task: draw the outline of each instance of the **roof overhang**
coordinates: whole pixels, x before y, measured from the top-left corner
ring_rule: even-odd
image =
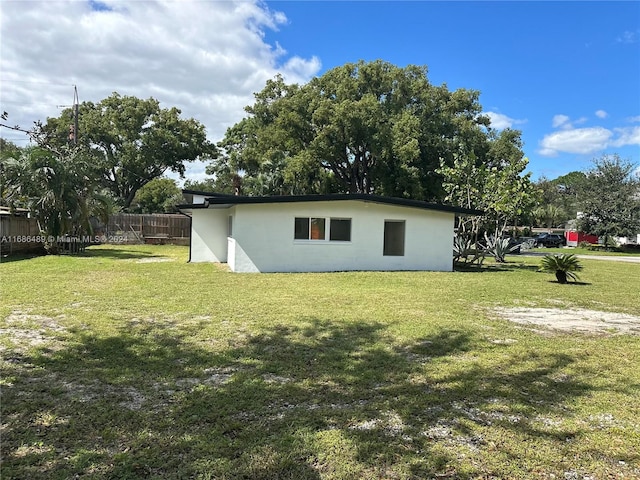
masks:
[[[316,195],[242,196],[220,195],[215,194],[214,196],[207,196],[204,203],[200,204],[177,205],[180,210],[189,213],[196,209],[206,209],[210,208],[223,209],[242,204],[267,204],[290,203],[340,201],[358,201],[389,205],[401,206],[413,208],[446,212],[462,215],[483,215],[484,211],[433,203],[410,199],[364,194],[338,194]]]

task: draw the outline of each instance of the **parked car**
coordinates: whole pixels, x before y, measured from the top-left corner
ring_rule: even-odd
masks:
[[[566,240],[564,236],[559,234],[554,234],[544,233],[537,236],[535,240],[535,246],[540,247],[558,247],[566,245]]]

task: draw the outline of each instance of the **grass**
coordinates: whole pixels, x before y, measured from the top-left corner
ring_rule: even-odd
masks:
[[[498,319],[491,309],[500,306],[578,307],[640,315],[640,270],[637,265],[585,259],[581,285],[557,285],[552,275],[535,272],[540,258],[509,256],[509,263],[467,272],[359,272],[316,274],[233,274],[217,264],[187,264],[188,249],[169,246],[90,247],[84,256],[26,258],[0,264],[0,325],[2,353],[2,479],[137,478],[201,479],[640,478],[640,337],[625,335],[545,334]]]
[[[581,247],[564,247],[548,248],[541,247],[530,250],[534,252],[549,253],[571,253],[577,255],[606,256],[623,256],[640,257],[640,252],[637,248],[621,247],[617,249],[596,249]]]

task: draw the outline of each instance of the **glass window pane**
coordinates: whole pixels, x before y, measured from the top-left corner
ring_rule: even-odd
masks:
[[[325,240],[325,218],[311,218],[311,240]]]
[[[309,218],[295,218],[295,226],[294,239],[300,239],[309,240]]]
[[[335,241],[351,241],[351,219],[330,219],[330,240]]]
[[[404,256],[405,230],[405,221],[385,221],[384,228],[384,238],[383,255],[387,256]]]

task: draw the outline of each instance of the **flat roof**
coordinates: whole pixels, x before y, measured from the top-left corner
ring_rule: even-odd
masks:
[[[228,207],[241,204],[266,204],[289,203],[315,202],[328,201],[359,201],[432,210],[470,215],[484,215],[483,211],[479,210],[433,203],[417,200],[403,198],[364,194],[336,194],[314,195],[286,195],[264,196],[243,196],[221,195],[213,194],[213,196],[206,196],[204,204],[196,204],[178,205],[178,209],[197,209],[210,208],[211,206]]]

